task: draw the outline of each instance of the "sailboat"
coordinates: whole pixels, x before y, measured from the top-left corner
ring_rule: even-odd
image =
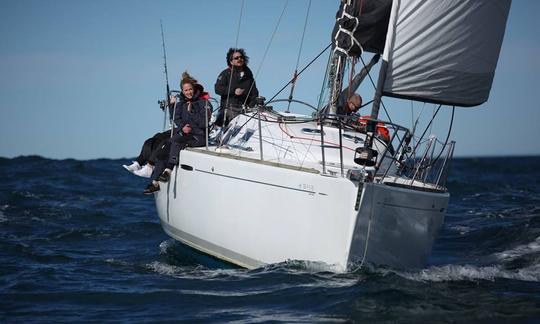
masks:
[[[181,151],[178,165],[173,171],[169,182],[161,184],[161,191],[154,193],[157,210],[164,231],[173,238],[197,250],[245,268],[254,268],[295,259],[326,264],[339,272],[367,262],[379,266],[410,269],[425,267],[438,232],[443,224],[450,197],[446,184],[455,146],[454,140],[431,136],[423,139],[406,127],[380,117],[379,110],[383,97],[393,97],[454,107],[472,107],[487,102],[499,55],[511,0],[344,0],[337,4],[336,25],[332,33],[332,50],[324,82],[328,95],[325,113],[321,113],[321,106],[291,99],[265,101],[261,97],[258,104],[233,119],[219,141],[200,148],[189,148]],[[342,89],[346,66],[355,63],[364,52],[383,54],[371,115],[356,124],[338,113],[337,100]],[[313,109],[313,113],[307,115],[278,110],[280,104],[292,102]],[[388,139],[379,135],[382,128],[389,133]]]

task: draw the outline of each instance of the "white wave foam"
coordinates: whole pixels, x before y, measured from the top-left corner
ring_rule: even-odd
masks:
[[[298,270],[299,272],[316,273],[325,272],[340,273],[344,271],[343,266],[336,264],[329,264],[324,262],[318,261],[296,260],[288,260],[281,264],[283,264],[292,271],[295,268],[299,268]],[[271,265],[265,266],[271,268],[275,266],[275,265]]]
[[[34,216],[30,218],[32,219],[31,220],[35,222],[43,223],[47,223],[48,222],[44,219]]]
[[[105,259],[105,262],[109,264],[116,265],[125,266],[129,266],[130,264],[128,262],[112,258],[107,258],[109,259]]]
[[[264,294],[271,293],[276,290],[269,289],[251,290],[226,290],[222,291],[218,290],[201,290],[183,289],[178,292],[184,295],[201,295],[205,296],[224,297],[241,297],[259,295]]]
[[[147,268],[156,272],[160,274],[169,275],[176,275],[181,272],[180,268],[176,266],[163,263],[156,261],[146,265]]]
[[[201,266],[193,270],[192,276],[198,276],[199,278],[202,276],[209,280],[218,279],[224,277],[232,278],[237,279],[247,279],[252,276],[248,269],[241,268],[239,269],[220,269],[222,268],[214,269],[208,269]]]
[[[449,227],[449,229],[455,231],[459,232],[460,235],[463,235],[471,231],[472,229],[471,227],[459,225],[455,225],[457,226],[453,226]]]
[[[540,236],[534,241],[527,244],[517,246],[511,249],[503,251],[504,252],[495,253],[495,257],[496,257],[500,260],[512,260],[522,256],[534,253],[540,252]]]
[[[407,273],[397,272],[397,274],[411,280],[420,281],[430,281],[434,282],[453,281],[476,280],[489,280],[493,281],[499,278],[527,281],[540,282],[540,264],[536,264],[526,268],[514,270],[506,270],[497,265],[493,266],[479,267],[471,265],[455,265],[435,266],[413,273]]]
[[[173,239],[169,239],[164,241],[159,244],[160,252],[160,254],[166,254],[168,249],[175,244],[175,241]]]
[[[355,285],[364,278],[354,277],[347,277],[331,276],[329,277],[323,277],[317,282],[311,283],[295,284],[294,287],[317,288],[327,288],[331,289],[336,288],[344,288],[351,287]]]
[[[41,196],[27,191],[23,191],[25,192],[20,192],[20,193],[24,198],[41,199]]]

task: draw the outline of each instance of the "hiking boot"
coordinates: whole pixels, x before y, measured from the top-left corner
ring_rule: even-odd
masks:
[[[140,164],[136,161],[131,161],[133,162],[129,165],[123,165],[123,169],[124,168],[128,171],[132,173],[141,169],[141,168]]]
[[[164,182],[168,182],[170,180],[171,170],[169,169],[165,169],[161,174],[158,179],[159,181]]]
[[[159,184],[155,185],[152,183],[150,183],[145,189],[143,192],[144,194],[149,195],[160,190]]]
[[[132,172],[136,175],[141,177],[150,178],[151,175],[153,170],[153,166],[149,164],[146,164],[140,169]]]

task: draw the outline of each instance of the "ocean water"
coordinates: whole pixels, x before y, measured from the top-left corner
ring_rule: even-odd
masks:
[[[128,160],[54,160],[32,156],[0,160],[0,322],[146,321],[237,322],[281,321],[286,322],[524,322],[529,323],[540,322],[540,157],[456,159],[448,183],[452,196],[445,224],[436,243],[428,265],[423,270],[403,271],[369,265],[347,273],[337,274],[317,265],[294,261],[248,270],[238,268],[198,253],[169,238],[161,229],[152,197],[141,195],[147,180],[133,176],[120,167]]]

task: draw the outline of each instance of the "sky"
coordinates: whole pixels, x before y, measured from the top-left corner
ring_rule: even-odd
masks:
[[[216,77],[226,66],[225,55],[228,48],[236,46],[246,49],[261,95],[270,98],[289,80],[296,66],[309,0],[226,0],[201,0],[195,1],[173,0],[91,0],[1,0],[0,8],[0,157],[35,155],[57,159],[131,158],[137,155],[144,140],[163,128],[163,115],[156,102],[165,96],[165,79],[160,27],[160,19],[164,26],[170,89],[177,89],[181,73],[187,69],[215,98],[213,90]],[[455,157],[540,155],[540,105],[536,97],[540,91],[540,0],[514,0],[511,7],[504,40],[489,100],[476,108],[457,108],[451,134],[456,143]],[[298,68],[303,67],[328,45],[339,0],[312,0]],[[316,106],[321,89],[328,56],[327,52],[298,79],[294,98]],[[417,116],[426,123],[436,106],[414,102],[382,98],[393,120],[409,128]],[[432,129],[444,139],[448,131],[450,109],[444,109]],[[367,79],[358,91],[366,101],[373,96],[373,87]],[[377,82],[378,65],[370,73]],[[288,98],[288,89],[278,98]],[[366,53],[364,57],[369,60],[372,54]]]

